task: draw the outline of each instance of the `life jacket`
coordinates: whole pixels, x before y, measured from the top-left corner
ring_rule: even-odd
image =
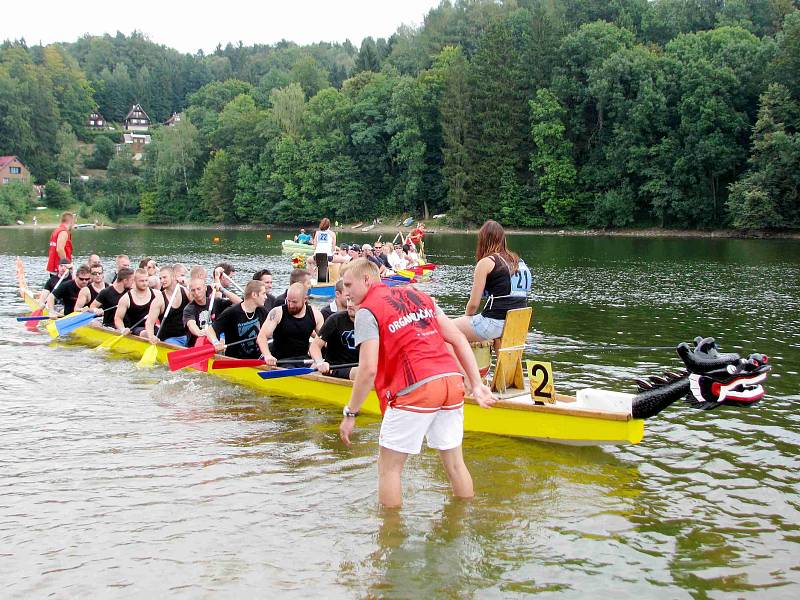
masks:
[[[57,240],[59,235],[62,231],[66,231],[68,235],[67,241],[64,248],[66,257],[70,262],[72,261],[73,249],[71,238],[71,233],[68,227],[62,224],[60,224],[51,234],[49,243],[48,258],[46,269],[47,272],[56,273],[58,269],[60,258],[57,252]]]
[[[370,289],[360,306],[373,314],[378,324],[380,338],[378,367],[374,385],[380,401],[381,411],[385,412],[386,408],[396,397],[397,393],[416,383],[429,378],[448,373],[458,373],[459,369],[455,360],[448,350],[437,323],[436,308],[432,299],[423,293],[411,288],[389,287],[384,284],[377,284]]]

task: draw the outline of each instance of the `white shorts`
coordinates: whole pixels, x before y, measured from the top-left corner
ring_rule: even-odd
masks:
[[[416,412],[388,407],[384,415],[379,436],[379,445],[388,449],[408,454],[419,454],[425,437],[428,447],[439,450],[448,450],[460,446],[463,441],[463,426],[464,418],[463,407],[449,410],[440,410],[428,413]]]

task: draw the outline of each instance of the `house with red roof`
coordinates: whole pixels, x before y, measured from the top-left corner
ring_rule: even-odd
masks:
[[[9,156],[0,156],[0,185],[7,184],[17,181],[27,183],[30,181],[30,172],[16,156],[11,155]]]

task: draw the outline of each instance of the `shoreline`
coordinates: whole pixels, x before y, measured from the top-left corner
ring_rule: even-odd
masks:
[[[800,240],[800,231],[742,230],[726,229],[704,230],[668,229],[654,227],[637,229],[568,229],[548,228],[526,229],[505,229],[508,235],[547,236],[602,237],[672,238],[755,239],[781,239]],[[187,224],[157,225],[132,223],[134,224],[101,225],[95,228],[104,230],[125,229],[160,229],[216,231],[299,231],[300,227],[314,229],[308,226],[268,225],[235,225]],[[396,234],[401,229],[405,235],[414,227],[399,227],[383,224],[377,225],[368,232],[363,232],[360,227],[353,229],[351,223],[333,229],[338,233],[366,234],[371,232],[377,235]],[[465,229],[448,226],[439,227],[433,222],[427,230],[429,235],[461,233],[477,234],[478,228]],[[23,225],[16,224],[0,226],[0,230],[29,229],[49,229],[57,224],[40,223],[36,225],[27,223]]]

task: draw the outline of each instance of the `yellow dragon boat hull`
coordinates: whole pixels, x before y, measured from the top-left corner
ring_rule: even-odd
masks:
[[[465,431],[485,433],[573,445],[638,444],[644,436],[644,421],[625,414],[572,407],[575,398],[559,395],[556,405],[535,405],[527,393],[517,396],[504,398],[490,410],[482,409],[469,397],[465,405]],[[349,381],[316,374],[264,380],[258,374],[259,368],[250,367],[214,370],[212,359],[208,374],[271,395],[303,398],[344,407],[349,400],[352,386]],[[71,335],[72,339],[94,347],[117,335],[116,331],[97,325],[79,327]],[[136,361],[150,344],[138,337],[128,335],[112,348],[111,352],[129,356]],[[378,399],[373,390],[362,408],[362,413],[380,416]],[[157,362],[167,364],[167,355],[179,347],[159,343]]]

